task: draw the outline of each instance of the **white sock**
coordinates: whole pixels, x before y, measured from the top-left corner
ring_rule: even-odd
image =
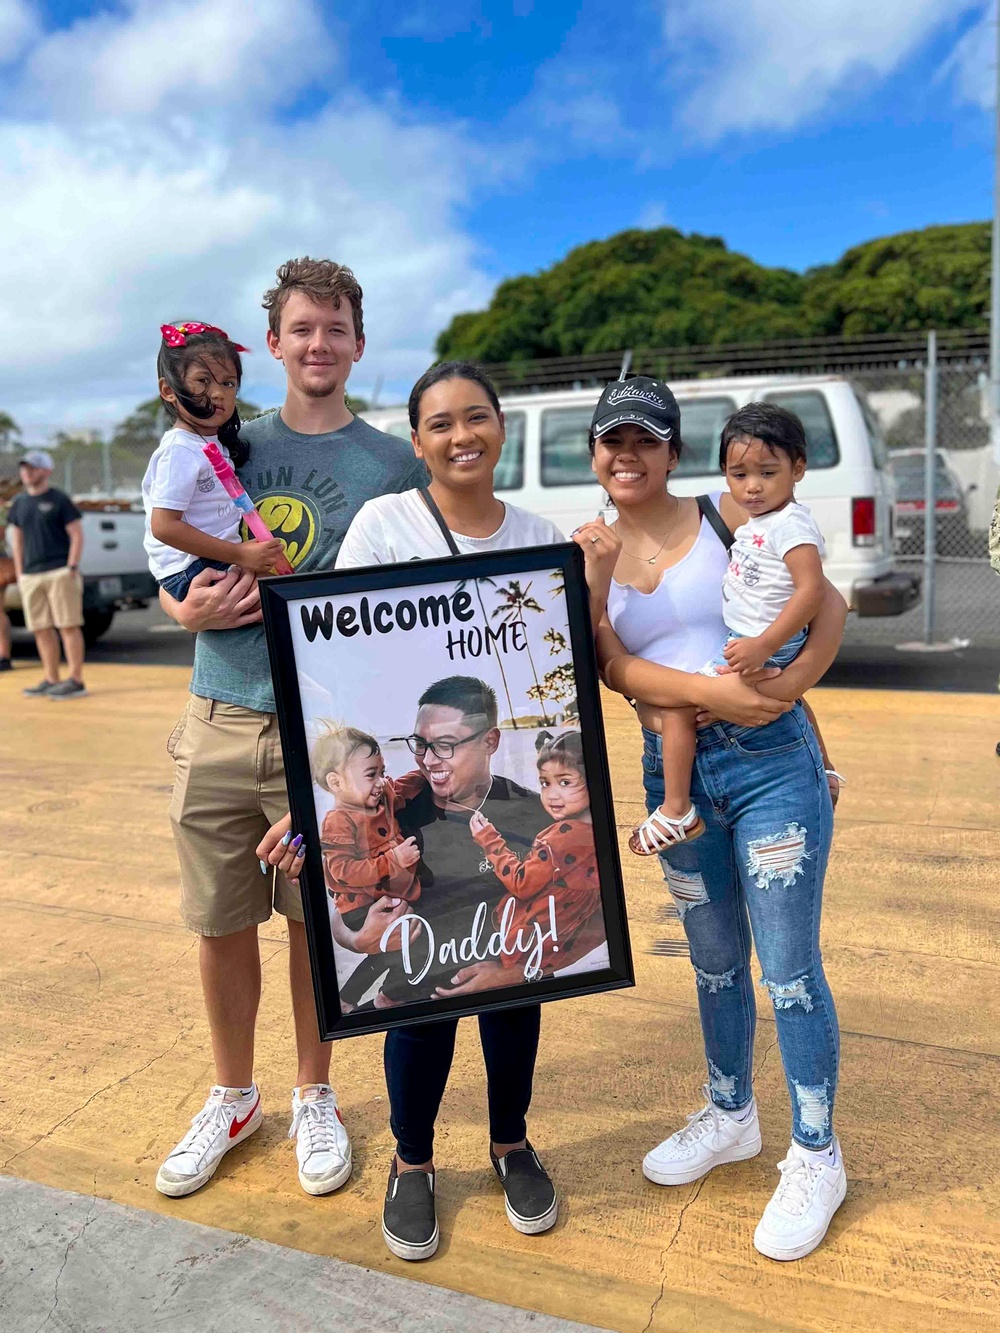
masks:
[[[738,1110],[728,1110],[725,1108],[717,1107],[721,1112],[738,1123],[744,1123],[749,1119],[753,1112],[754,1108],[754,1103],[751,1098],[751,1102],[745,1107]]]
[[[802,1145],[798,1145],[801,1151],[818,1160],[827,1166],[835,1168],[841,1163],[836,1138],[830,1144],[821,1149],[814,1149],[806,1148]]]
[[[223,1085],[216,1085],[211,1089],[212,1094],[223,1094],[227,1099],[232,1100],[230,1094],[234,1094],[238,1097],[247,1098],[256,1093],[256,1084],[251,1084],[248,1088],[230,1087]]]

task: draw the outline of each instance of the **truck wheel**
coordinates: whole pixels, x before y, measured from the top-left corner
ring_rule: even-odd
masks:
[[[112,609],[89,610],[84,613],[84,621],[83,632],[86,645],[90,646],[98,639],[107,632],[113,621],[116,610]]]

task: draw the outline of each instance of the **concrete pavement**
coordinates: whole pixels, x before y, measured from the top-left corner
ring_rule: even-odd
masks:
[[[587,1326],[541,1315],[395,1277],[233,1233],[7,1177],[0,1177],[0,1325],[8,1333],[45,1329],[53,1333],[128,1333],[137,1328],[189,1333],[329,1333],[465,1333],[473,1327],[497,1333],[587,1333]]]
[[[257,1058],[266,1122],[255,1138],[229,1155],[212,1184],[188,1200],[166,1201],[152,1189],[156,1167],[203,1100],[212,1074],[193,941],[176,919],[177,870],[166,817],[171,772],[163,741],[184,704],[185,669],[94,665],[87,674],[93,697],[64,705],[20,698],[25,671],[0,678],[0,829],[10,860],[0,893],[4,940],[0,964],[0,1172],[537,1312],[616,1330],[901,1330],[923,1325],[941,1333],[985,1328],[1000,1306],[1000,1236],[995,1089],[1000,1078],[1000,765],[993,752],[1000,730],[997,696],[819,690],[814,700],[838,767],[848,775],[828,883],[824,943],[843,1030],[844,1065],[836,1118],[852,1185],[822,1249],[797,1265],[775,1265],[752,1250],[752,1230],[776,1180],[774,1165],[787,1147],[788,1105],[772,1020],[762,1013],[755,1063],[766,1148],[761,1156],[678,1190],[657,1189],[640,1176],[641,1155],[696,1107],[704,1075],[692,975],[657,867],[627,857],[627,883],[638,984],[635,990],[546,1006],[531,1129],[565,1201],[558,1227],[543,1237],[522,1237],[509,1228],[486,1156],[485,1090],[474,1025],[465,1023],[439,1127],[439,1193],[443,1240],[436,1260],[407,1266],[385,1252],[377,1221],[391,1152],[378,1038],[352,1039],[334,1049],[334,1076],[355,1146],[355,1177],[335,1197],[308,1199],[298,1187],[287,1129],[294,1053],[283,932],[277,919],[261,930],[264,986]],[[612,699],[606,716],[619,822],[626,831],[641,810],[637,731],[630,710]]]

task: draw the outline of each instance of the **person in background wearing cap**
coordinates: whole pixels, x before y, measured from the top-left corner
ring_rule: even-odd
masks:
[[[716,1167],[757,1156],[762,1143],[753,1085],[755,999],[750,967],[751,928],[772,1003],[792,1110],[792,1143],[779,1167],[780,1181],[753,1235],[756,1249],[775,1260],[798,1260],[820,1244],[846,1192],[846,1173],[832,1122],[839,1067],[839,1028],[818,945],[822,891],[832,833],[834,776],[800,699],[828,669],[839,646],[848,608],[827,582],[803,650],[787,667],[709,677],[698,673],[727,637],[723,614],[723,586],[733,529],[749,519],[728,493],[682,499],[669,494],[668,481],[682,454],[681,412],[667,384],[638,377],[608,386],[594,415],[590,441],[594,471],[619,514],[614,530],[621,544],[598,637],[598,656],[606,684],[636,700],[644,740],[643,779],[650,813],[665,795],[659,708],[692,707],[701,714],[691,794],[707,826],[697,841],[680,841],[660,855],[666,881],[688,938],[696,980],[707,1066],[705,1104],[645,1157],[642,1172],[657,1185],[694,1183]]]
[[[81,514],[68,496],[50,485],[53,463],[50,453],[34,449],[21,458],[18,471],[25,491],[15,497],[7,516],[7,531],[27,628],[33,632],[44,672],[44,680],[22,692],[28,696],[43,696],[56,701],[87,696],[82,676],[84,659],[82,580],[79,570],[83,547]],[[60,682],[60,637],[69,670],[69,679]]]

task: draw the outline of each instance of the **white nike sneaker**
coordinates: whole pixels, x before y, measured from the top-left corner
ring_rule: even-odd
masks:
[[[682,1185],[698,1180],[716,1166],[748,1159],[760,1154],[762,1144],[756,1103],[752,1100],[746,1120],[737,1120],[712,1104],[707,1085],[703,1089],[706,1105],[688,1117],[686,1125],[647,1154],[641,1170],[647,1179],[659,1185]]]
[[[260,1128],[262,1121],[259,1090],[253,1085],[251,1092],[245,1096],[237,1089],[214,1086],[204,1107],[192,1120],[190,1129],[164,1161],[157,1174],[155,1185],[158,1192],[171,1197],[183,1197],[196,1191],[212,1177],[225,1154]]]
[[[802,1148],[794,1140],[785,1159],[777,1164],[782,1178],[755,1231],[754,1244],[758,1251],[774,1260],[794,1260],[806,1256],[819,1245],[825,1236],[833,1217],[846,1195],[847,1181],[839,1146],[835,1140],[836,1166],[828,1165],[815,1153]]]
[[[324,1195],[337,1189],[347,1181],[352,1171],[352,1153],[350,1141],[332,1088],[325,1084],[310,1084],[294,1089],[292,1103],[293,1116],[288,1138],[296,1138],[296,1155],[299,1167],[298,1177],[303,1190],[312,1195]]]

